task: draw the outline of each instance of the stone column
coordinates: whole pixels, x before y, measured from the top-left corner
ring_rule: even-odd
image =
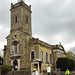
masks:
[[[13,60],[11,60],[11,66],[13,66]]]
[[[20,70],[20,59],[17,59],[18,63],[18,70]]]
[[[31,75],[33,71],[33,66],[32,65],[34,64],[31,64]]]

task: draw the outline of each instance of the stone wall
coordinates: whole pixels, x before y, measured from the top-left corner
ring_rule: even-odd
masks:
[[[2,73],[2,75],[30,75],[30,70],[26,70],[24,71],[14,71],[6,73]]]
[[[27,70],[25,71],[14,71],[6,73],[4,73],[0,74],[1,75],[32,75],[29,73],[31,72]],[[63,71],[59,72],[57,74],[55,73],[48,74],[51,75],[62,75],[62,72]],[[42,74],[39,75],[49,75],[47,74],[48,73],[44,71],[44,73]],[[75,73],[71,73],[71,75],[75,75]],[[63,72],[64,75],[65,75],[65,72]]]

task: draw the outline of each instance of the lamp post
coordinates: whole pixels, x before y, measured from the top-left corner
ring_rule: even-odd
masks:
[[[1,75],[1,65],[0,67],[0,75]]]

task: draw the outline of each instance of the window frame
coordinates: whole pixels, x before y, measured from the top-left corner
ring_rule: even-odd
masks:
[[[43,51],[41,51],[41,59],[43,62]]]
[[[48,63],[48,53],[46,53],[46,63]]]
[[[31,51],[31,62],[35,57],[35,51]],[[34,52],[34,58],[32,58],[32,52]]]
[[[18,23],[18,16],[16,14],[15,19],[15,23]]]
[[[52,54],[50,54],[50,64],[52,64]]]
[[[13,43],[13,48],[12,53],[14,54],[18,54],[19,53],[18,46],[19,48],[19,43],[17,41],[13,41],[12,45]]]
[[[26,24],[28,24],[28,16],[26,16]]]

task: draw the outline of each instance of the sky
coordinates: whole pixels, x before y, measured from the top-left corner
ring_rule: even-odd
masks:
[[[31,5],[32,15],[32,33],[33,37],[38,38],[43,41],[52,45],[60,44],[59,43],[60,41],[66,51],[73,51],[71,52],[75,53],[75,0],[25,0],[25,2],[27,5]],[[7,42],[6,38],[9,33],[10,35],[10,27],[11,23],[10,16],[11,3],[15,4],[15,2],[16,4],[18,0],[2,0],[0,3],[0,55],[3,55],[3,49],[5,44],[6,46]]]

